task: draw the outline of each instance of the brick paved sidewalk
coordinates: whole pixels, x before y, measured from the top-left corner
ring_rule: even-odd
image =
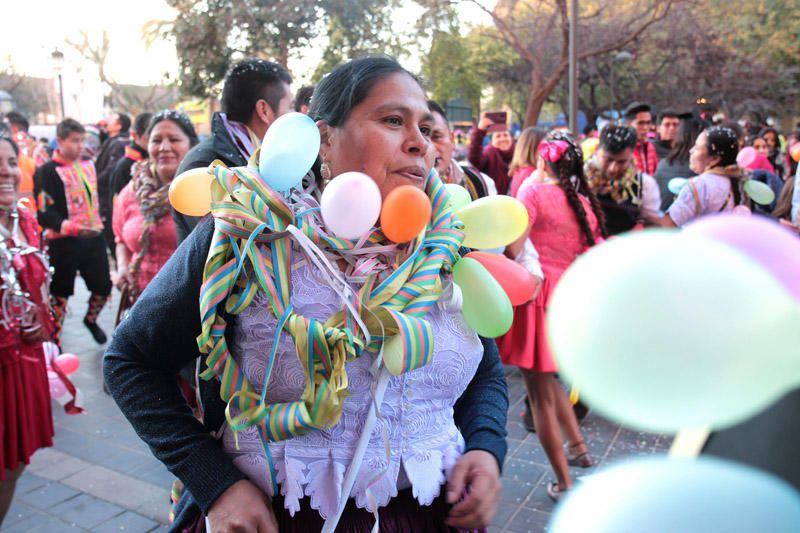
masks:
[[[81,415],[69,416],[54,404],[55,447],[38,451],[19,482],[14,502],[0,531],[4,533],[82,531],[140,533],[165,528],[169,507],[168,495],[173,477],[150,453],[146,445],[139,440],[110,397],[102,393],[100,365],[104,347],[96,344],[82,323],[89,294],[80,279],[76,283],[76,295],[72,298],[63,336],[65,351],[79,354],[82,366],[72,377],[84,393],[87,412]],[[520,414],[523,409],[524,386],[520,374],[510,367],[507,371],[511,401],[509,412],[509,452],[503,476],[503,499],[493,523],[492,532],[544,532],[554,506],[546,492],[546,484],[553,476],[536,436],[527,432],[522,425]],[[584,435],[593,456],[602,465],[626,456],[664,453],[671,441],[663,436],[633,432],[590,413],[583,425]],[[110,338],[117,303],[115,291],[113,302],[100,315],[100,323]],[[575,469],[575,477],[590,474],[595,469],[583,470]]]

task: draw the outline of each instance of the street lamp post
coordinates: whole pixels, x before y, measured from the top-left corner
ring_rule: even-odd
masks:
[[[64,54],[57,48],[52,52],[51,57],[53,64],[53,68],[57,75],[58,81],[60,108],[61,121],[65,118],[64,98],[62,74],[64,62]]]
[[[577,52],[576,48],[577,32],[578,6],[578,0],[571,0],[571,7],[569,15],[569,128],[575,138],[579,137],[577,121],[578,96],[577,93]]]

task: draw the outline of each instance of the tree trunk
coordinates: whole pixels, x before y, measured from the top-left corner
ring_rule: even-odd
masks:
[[[289,49],[287,45],[282,45],[279,50],[277,60],[280,65],[288,70],[288,61]]]

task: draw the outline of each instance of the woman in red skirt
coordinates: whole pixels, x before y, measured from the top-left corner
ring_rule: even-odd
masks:
[[[605,237],[602,209],[587,184],[583,171],[583,158],[581,150],[570,136],[554,131],[539,146],[539,154],[544,162],[540,180],[526,180],[520,188],[516,197],[526,205],[529,215],[529,232],[505,251],[509,256],[516,257],[528,237],[538,250],[544,278],[541,291],[532,303],[516,307],[512,329],[497,342],[504,362],[521,368],[532,407],[536,431],[558,480],[548,485],[548,494],[555,500],[572,485],[568,466],[590,467],[594,464],[583,439],[574,413],[567,397],[556,377],[557,368],[546,338],[546,310],[552,291],[563,273],[581,253]],[[569,455],[564,451],[562,429],[568,439]]]
[[[47,263],[39,249],[39,234],[35,215],[17,206],[16,197],[21,175],[18,163],[18,148],[12,140],[0,136],[0,525],[11,503],[16,482],[33,453],[40,448],[52,446],[53,426],[47,374],[42,341],[51,332],[53,326],[44,292],[47,287]]]

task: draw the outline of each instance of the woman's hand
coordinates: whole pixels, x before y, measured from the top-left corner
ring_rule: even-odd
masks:
[[[479,130],[486,131],[494,122],[486,116],[486,112],[480,114],[479,121],[477,127]]]
[[[126,286],[131,287],[134,281],[133,276],[130,272],[126,266],[118,266],[116,273],[112,275],[112,280],[114,284],[119,290],[123,290]]]
[[[44,340],[44,329],[41,324],[37,319],[35,323],[30,326],[21,329],[21,337],[23,341],[28,344],[35,343]]]
[[[248,480],[240,480],[232,485],[217,499],[208,512],[208,518],[211,528],[211,533],[278,533],[277,523],[273,511],[266,495]]]
[[[488,526],[496,511],[501,495],[501,485],[499,469],[497,461],[493,455],[483,450],[473,450],[463,455],[455,466],[448,481],[446,498],[449,504],[454,504],[446,521],[449,526],[464,529],[480,529]]]

